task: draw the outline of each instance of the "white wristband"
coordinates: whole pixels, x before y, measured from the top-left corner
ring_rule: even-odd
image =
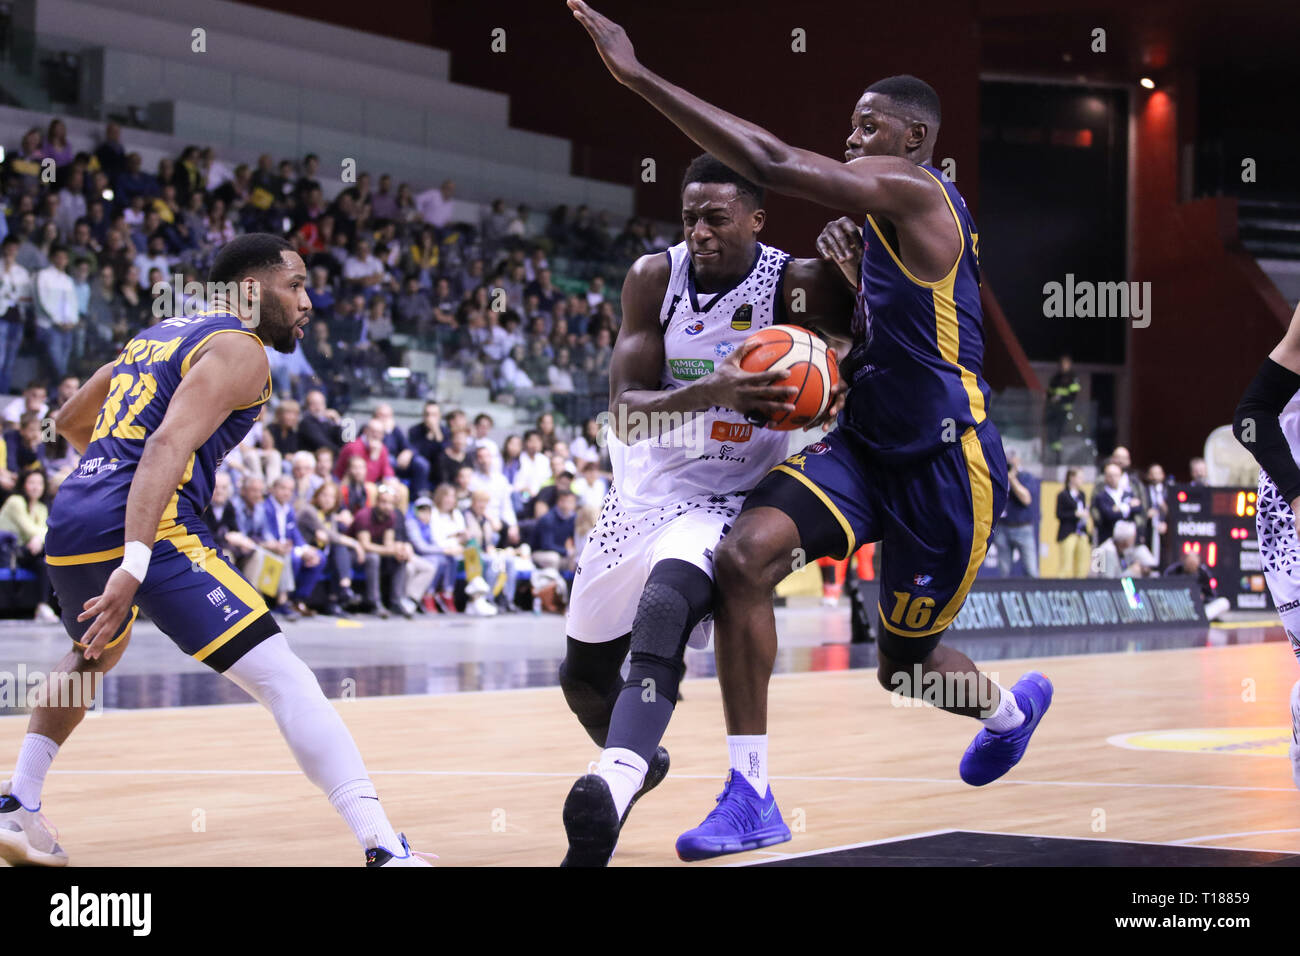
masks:
[[[122,562],[120,568],[142,583],[147,573],[152,551],[151,546],[139,541],[131,541],[126,543]]]

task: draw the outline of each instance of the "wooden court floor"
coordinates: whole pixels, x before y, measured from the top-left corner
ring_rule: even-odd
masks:
[[[1289,732],[1287,693],[1300,672],[1286,643],[989,662],[1006,686],[1027,669],[1042,669],[1056,684],[1056,698],[1022,763],[1004,780],[977,791],[959,782],[956,764],[978,725],[930,708],[895,707],[867,671],[778,675],[772,684],[772,766],[774,795],[795,834],[792,843],[718,862],[742,862],[946,828],[1300,852],[1300,801],[1284,751]],[[49,779],[44,805],[75,865],[125,866],[360,865],[362,855],[323,797],[298,772],[269,715],[253,704],[146,711],[118,711],[87,720],[64,748]],[[439,853],[441,866],[556,865],[566,848],[560,817],[564,796],[596,752],[567,710],[557,688],[432,696],[371,698],[337,704],[368,763],[390,815],[416,848]],[[693,680],[667,734],[673,770],[661,788],[639,803],[626,826],[614,866],[677,865],[673,840],[710,810],[727,768],[719,696],[714,680]],[[1154,739],[1176,749],[1134,749],[1134,733],[1250,727],[1223,741],[1203,734],[1168,734]],[[0,718],[0,767],[10,768],[27,718]]]

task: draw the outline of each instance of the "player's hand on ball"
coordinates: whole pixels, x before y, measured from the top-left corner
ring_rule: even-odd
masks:
[[[586,29],[592,38],[603,61],[616,80],[625,84],[636,74],[640,67],[631,43],[624,29],[618,24],[598,13],[582,0],[566,0],[575,17]]]
[[[740,367],[742,359],[755,349],[761,346],[760,342],[749,340],[731,353],[706,380],[710,388],[710,404],[728,408],[745,415],[769,419],[795,410],[791,401],[798,393],[798,389],[790,386],[778,387],[773,384],[784,378],[786,373],[781,370],[750,372]]]
[[[102,594],[85,601],[83,610],[77,617],[78,623],[95,618],[92,624],[80,641],[86,648],[83,654],[84,660],[96,660],[117,634],[123,621],[130,611],[134,597],[139,585],[137,579],[119,567],[110,576]]]

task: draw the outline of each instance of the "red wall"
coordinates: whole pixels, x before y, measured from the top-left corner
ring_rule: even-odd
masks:
[[[849,5],[821,0],[798,3],[753,0],[742,5],[704,4],[694,0],[603,0],[596,7],[625,26],[642,62],[673,82],[719,106],[766,127],[792,144],[840,156],[856,97],[874,80],[893,73],[914,72],[935,86],[943,99],[944,119],[937,155],[956,158],[959,183],[973,209],[976,205],[978,126],[978,41],[972,3],[950,1],[951,16],[936,15],[936,4]],[[566,136],[575,142],[574,173],[635,185],[641,213],[674,221],[679,215],[679,181],[685,166],[700,150],[659,114],[609,76],[586,33],[561,0],[500,4],[433,0],[435,43],[452,51],[452,79],[510,93],[512,125]],[[805,256],[832,211],[775,197],[768,202],[769,220],[765,238]],[[490,32],[497,26],[507,30],[508,53],[489,53]],[[640,183],[641,160],[649,156],[657,161],[658,183]],[[791,52],[791,30],[805,29],[808,53]]]
[[[1129,356],[1132,379],[1132,446],[1139,464],[1159,461],[1180,476],[1186,476],[1188,459],[1199,454],[1211,429],[1229,423],[1239,397],[1260,363],[1284,333],[1290,314],[1284,301],[1253,259],[1237,248],[1235,199],[1211,199],[1178,203],[1179,111],[1189,111],[1190,84],[1186,79],[1138,98],[1133,280],[1151,282],[1151,322],[1147,328],[1131,330]]]

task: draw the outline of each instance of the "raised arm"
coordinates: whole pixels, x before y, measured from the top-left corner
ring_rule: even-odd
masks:
[[[845,163],[814,152],[790,146],[765,129],[718,108],[665,80],[640,63],[623,28],[591,8],[584,0],[566,0],[576,19],[586,28],[613,77],[645,99],[705,151],[750,180],[772,191],[803,198],[863,219],[868,212],[894,220],[935,208],[945,201],[934,180],[908,159],[891,156],[867,156]]]
[[[145,574],[163,511],[181,481],[192,454],[211,436],[233,409],[258,401],[267,380],[268,369],[264,348],[251,336],[240,334],[218,334],[209,339],[194,356],[187,374],[170,400],[164,420],[147,440],[132,481],[126,505],[124,563],[111,574],[103,593],[86,601],[78,621],[95,618],[83,639],[86,659],[97,658],[119,627]]]

